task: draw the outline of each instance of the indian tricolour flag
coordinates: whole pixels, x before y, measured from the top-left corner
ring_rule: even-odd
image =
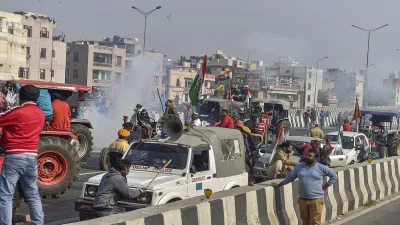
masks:
[[[222,72],[222,73],[218,75],[218,80],[221,81],[227,80],[230,79],[230,75],[229,77],[230,71],[224,71],[226,72]]]
[[[269,160],[269,164],[270,164],[273,158],[275,153],[276,153],[277,146],[285,141],[284,128],[283,123],[280,128],[278,136],[275,143],[274,147],[272,151],[271,156]]]

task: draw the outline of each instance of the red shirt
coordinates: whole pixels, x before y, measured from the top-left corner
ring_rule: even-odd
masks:
[[[234,123],[232,119],[229,115],[226,115],[223,120],[221,124],[220,123],[220,127],[222,127],[234,129]]]
[[[53,114],[53,118],[49,125],[49,129],[51,130],[64,131],[70,131],[70,119],[71,113],[69,105],[65,102],[57,99],[52,102]]]
[[[5,112],[0,114],[0,127],[3,127],[3,131],[1,139],[1,142],[4,148],[6,154],[37,154],[38,150],[38,146],[40,135],[43,130],[44,125],[45,121],[45,117],[43,111],[37,107],[35,103],[31,102],[27,102],[19,106],[13,107]]]
[[[348,123],[344,123],[343,126],[343,131],[347,131],[351,132],[352,130],[352,126]]]

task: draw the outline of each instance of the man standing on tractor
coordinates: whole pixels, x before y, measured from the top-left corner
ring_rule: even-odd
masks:
[[[128,150],[129,146],[127,138],[129,137],[131,133],[127,130],[122,128],[118,132],[118,139],[110,144],[109,148],[110,156],[110,168],[113,167],[115,167],[117,164],[121,159],[124,153]]]
[[[174,104],[172,100],[167,100],[167,102],[165,104],[166,108],[164,114],[165,115],[171,115],[169,114],[179,115],[178,112],[178,111],[174,106]]]
[[[37,107],[39,107],[43,112],[45,116],[45,122],[50,122],[53,118],[53,112],[51,96],[48,90],[46,89],[38,89],[40,90],[40,94],[39,97],[36,102]],[[19,91],[21,87],[19,84],[14,81],[16,89]]]
[[[144,107],[140,104],[137,104],[135,110],[135,112],[131,119],[131,123],[135,124],[134,121],[136,121],[137,125],[141,126],[145,124],[149,124],[150,122],[150,117],[147,110],[143,108]],[[136,115],[136,119],[135,117]]]
[[[38,175],[37,170],[37,159],[39,138],[45,122],[45,117],[43,111],[36,106],[36,102],[40,94],[40,90],[36,87],[32,85],[24,85],[19,91],[20,105],[0,114],[0,127],[3,127],[3,134],[1,138],[1,143],[5,151],[5,155],[0,178],[0,225],[7,225],[12,224],[12,203],[16,185],[18,181],[21,181],[21,186],[23,190],[30,209],[31,220],[33,224],[44,224],[44,217],[40,194],[38,189],[37,180]]]
[[[221,127],[234,129],[234,123],[232,119],[229,114],[228,110],[224,109],[223,109],[221,113],[222,117],[222,121],[219,126]]]
[[[62,131],[70,131],[71,127],[70,123],[71,113],[70,106],[65,102],[61,100],[61,95],[57,93],[52,93],[52,106],[54,111],[53,118],[50,123],[49,125],[49,129],[51,130]]]

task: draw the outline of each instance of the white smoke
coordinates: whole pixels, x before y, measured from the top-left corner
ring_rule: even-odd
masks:
[[[95,149],[100,149],[109,146],[111,142],[117,139],[117,132],[122,127],[123,121],[123,116],[129,116],[128,121],[129,121],[134,112],[135,106],[139,103],[143,105],[144,107],[149,106],[146,102],[151,91],[149,89],[147,84],[151,81],[154,70],[153,66],[155,61],[148,55],[141,54],[133,58],[132,63],[132,68],[130,72],[123,73],[120,84],[114,88],[114,91],[107,93],[107,97],[111,103],[111,108],[112,110],[111,115],[104,115],[96,108],[92,107],[90,111],[85,117],[93,124],[94,128],[92,132]]]

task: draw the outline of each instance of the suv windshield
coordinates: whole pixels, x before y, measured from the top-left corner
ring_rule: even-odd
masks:
[[[153,167],[157,169],[163,168],[168,161],[171,160],[171,163],[165,168],[169,168],[169,172],[172,169],[177,169],[181,170],[186,168],[187,159],[188,155],[188,148],[186,147],[175,145],[166,144],[150,143],[134,143],[131,147],[129,152],[126,158],[129,158],[134,168],[144,169],[148,169],[149,167]]]
[[[342,141],[342,148],[345,149],[352,149],[354,146],[354,139],[353,137],[343,136]],[[337,135],[327,135],[325,136],[332,144],[333,142],[338,143],[339,141],[339,136]]]

